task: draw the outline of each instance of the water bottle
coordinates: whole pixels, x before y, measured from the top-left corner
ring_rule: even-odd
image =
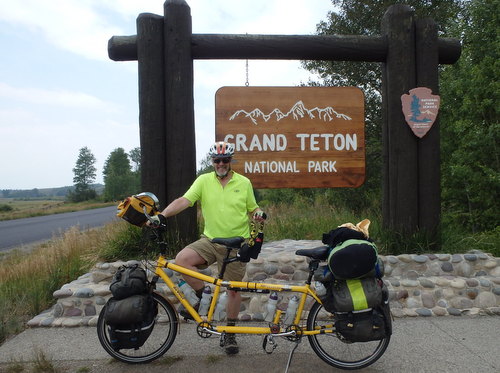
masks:
[[[194,290],[182,279],[178,281],[178,285],[180,289],[184,294],[186,299],[192,306],[196,305],[199,301],[199,299],[196,294]]]
[[[218,301],[213,317],[214,321],[222,321],[225,319],[226,315],[226,307],[228,295],[225,291],[219,298]]]
[[[268,322],[272,322],[274,318],[275,313],[278,300],[278,296],[276,292],[272,292],[270,296],[266,306],[266,310],[264,313],[264,320]]]
[[[285,317],[283,321],[285,325],[289,325],[293,324],[295,318],[298,305],[298,297],[294,295],[290,300],[287,308]]]
[[[206,286],[204,289],[200,303],[199,311],[198,311],[201,316],[206,316],[208,313],[211,301],[212,296],[211,295],[211,290],[210,286]]]
[[[321,297],[325,295],[326,293],[326,289],[322,282],[316,281],[315,284],[316,295],[319,297]]]

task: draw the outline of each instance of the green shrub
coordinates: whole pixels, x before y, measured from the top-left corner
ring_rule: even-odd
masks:
[[[13,210],[13,207],[7,204],[0,204],[0,212],[8,212]]]

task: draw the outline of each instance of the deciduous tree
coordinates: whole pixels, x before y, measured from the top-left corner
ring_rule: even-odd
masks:
[[[462,37],[463,50],[460,59],[456,64],[445,67],[442,74],[441,89],[442,100],[444,104],[441,113],[442,145],[442,176],[443,206],[447,212],[447,217],[460,226],[472,231],[495,229],[498,225],[498,211],[500,211],[500,135],[499,107],[500,97],[500,2],[491,0],[474,0],[467,4],[466,10],[456,23],[456,34]]]
[[[310,85],[321,86],[355,86],[361,88],[365,95],[366,160],[366,181],[362,187],[355,189],[340,189],[324,191],[334,204],[341,204],[359,211],[374,206],[374,199],[380,199],[381,189],[382,152],[381,150],[382,128],[381,91],[382,75],[380,63],[364,62],[329,61],[303,61],[303,66],[319,76],[319,80],[309,82]],[[434,19],[438,25],[440,36],[454,36],[446,34],[448,29],[455,22],[464,2],[457,0],[404,0],[400,1],[392,0],[332,0],[332,11],[328,12],[326,19],[317,25],[317,35],[381,35],[381,20],[388,7],[394,4],[407,4],[413,8],[417,18],[429,17]]]
[[[119,147],[112,151],[106,161],[104,166],[103,173],[105,186],[104,191],[104,198],[109,201],[122,199],[127,196],[138,192],[134,183],[134,179],[128,155],[123,148]]]
[[[68,194],[68,198],[72,201],[77,202],[88,200],[96,198],[96,193],[92,186],[96,177],[96,166],[95,168],[96,159],[88,147],[82,147],[79,152],[75,167],[73,168],[74,176],[73,180],[74,184],[74,191],[72,191]]]

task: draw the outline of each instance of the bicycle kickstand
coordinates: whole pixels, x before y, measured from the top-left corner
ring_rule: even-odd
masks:
[[[297,339],[299,340],[295,341],[295,345],[290,352],[288,360],[285,371],[285,373],[287,373],[292,359],[294,353],[296,349],[301,341],[301,339]]]

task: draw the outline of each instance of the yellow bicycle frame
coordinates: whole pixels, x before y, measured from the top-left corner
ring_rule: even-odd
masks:
[[[301,317],[308,295],[312,297],[317,301],[321,303],[321,301],[309,284],[299,285],[289,285],[236,281],[227,281],[203,274],[169,262],[161,255],[157,261],[155,274],[162,278],[173,294],[186,309],[197,323],[208,322],[212,321],[215,308],[220,292],[221,287],[225,287],[229,290],[236,288],[254,290],[266,290],[279,292],[283,291],[301,293],[300,299],[293,324],[299,325]],[[190,305],[182,291],[179,288],[165,272],[162,268],[167,268],[179,273],[213,284],[215,287],[208,314],[205,318],[202,318],[194,308]],[[213,329],[218,333],[255,334],[267,334],[271,333],[271,327],[241,326],[228,326],[218,325]],[[333,325],[329,326],[323,326],[314,331],[302,330],[302,335],[310,335],[333,332]],[[281,311],[277,310],[272,324],[278,324]]]

